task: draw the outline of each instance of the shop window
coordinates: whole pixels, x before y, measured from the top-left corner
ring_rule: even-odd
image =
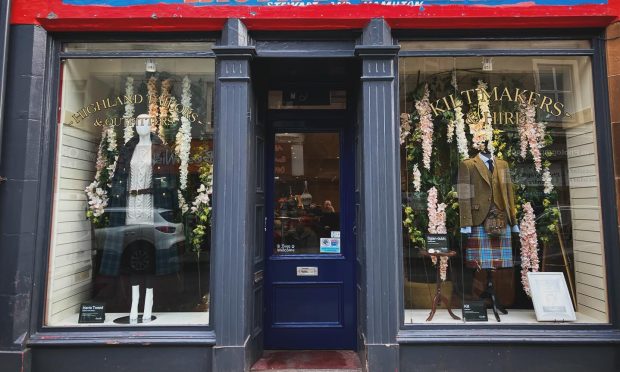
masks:
[[[212,177],[213,171],[213,129],[214,59],[170,58],[68,59],[62,61],[61,73],[52,231],[46,303],[46,326],[98,325],[110,327],[209,324],[209,297]],[[64,50],[91,50],[81,44]],[[97,49],[108,50],[112,46],[103,44]]]
[[[597,154],[591,60],[587,57],[404,57],[400,58],[401,158],[405,323],[431,324],[475,322],[480,325],[503,324],[539,324],[545,321],[589,323],[605,323],[609,321]],[[444,298],[430,317],[438,289]],[[454,317],[446,309],[451,307]]]

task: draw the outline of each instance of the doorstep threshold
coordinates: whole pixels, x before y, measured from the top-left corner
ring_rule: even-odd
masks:
[[[263,355],[251,368],[251,372],[358,372],[362,371],[361,364],[358,355],[354,351],[344,350],[266,350]]]

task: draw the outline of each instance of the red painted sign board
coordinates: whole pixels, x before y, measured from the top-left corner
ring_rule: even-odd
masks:
[[[317,1],[309,0],[223,0],[129,0],[118,3],[114,0],[12,0],[12,24],[39,24],[50,31],[197,31],[220,30],[227,18],[241,18],[250,30],[330,30],[362,28],[370,18],[385,18],[393,29],[428,29],[487,28],[492,29],[605,27],[617,19],[620,12],[620,0],[541,0],[529,2],[482,0],[478,1],[440,0],[429,1],[321,0]]]

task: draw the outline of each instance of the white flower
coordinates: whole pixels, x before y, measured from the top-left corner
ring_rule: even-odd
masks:
[[[123,116],[124,120],[124,143],[127,143],[133,136],[133,125],[134,127],[133,119],[135,111],[134,104],[132,100],[134,95],[134,91],[133,86],[134,80],[132,76],[128,76],[126,80],[125,97],[127,97],[127,102],[125,106],[125,112]]]
[[[106,130],[106,133],[108,144],[107,150],[110,152],[114,152],[115,151],[117,147],[116,138],[116,134],[113,126],[108,126],[103,128],[107,129]]]
[[[546,194],[550,194],[553,190],[554,187],[552,183],[552,178],[549,171],[548,167],[545,167],[542,175],[543,185],[544,183],[544,188],[543,192]]]
[[[111,182],[118,158],[118,153],[115,130],[113,126],[105,126],[102,128],[101,139],[97,153],[95,178],[92,183],[87,186],[85,190],[88,202],[88,209],[92,214],[91,220],[94,221],[93,217],[99,217],[104,214],[105,208],[109,202],[107,189],[111,188]],[[108,184],[105,185],[101,184],[101,177],[103,169],[108,171]],[[114,154],[111,158],[109,153]]]
[[[183,80],[182,89],[181,103],[183,107],[183,113],[181,116],[181,125],[176,136],[176,144],[175,151],[180,160],[180,189],[184,191],[187,187],[188,168],[190,155],[192,135],[191,130],[191,123],[186,114],[185,114],[191,106],[191,82],[188,76],[185,76]]]
[[[429,98],[430,93],[427,85],[426,84],[422,100],[416,101],[415,106],[419,116],[420,129],[422,136],[423,162],[423,168],[430,169],[432,149],[433,134],[434,128],[431,113],[431,108]]]
[[[538,245],[538,241],[535,222],[536,217],[531,204],[528,202],[523,205],[523,216],[520,225],[520,233],[519,233],[521,245],[521,279],[524,290],[528,296],[531,296],[527,274],[529,271],[538,272],[539,268]]]
[[[197,193],[198,193],[194,201],[193,201],[191,210],[193,213],[197,213],[200,209],[204,207],[208,207],[209,200],[208,191],[204,184],[201,184],[199,188],[197,189]]]
[[[452,143],[454,138],[455,126],[456,123],[455,120],[450,120],[447,127],[447,141],[448,143]]]
[[[465,123],[462,110],[462,102],[459,100],[457,100],[455,110],[455,128],[457,144],[458,151],[460,155],[461,159],[465,159],[469,157],[468,146],[467,140],[465,132]]]
[[[433,186],[428,192],[427,203],[427,209],[429,222],[428,231],[431,234],[447,234],[446,221],[446,214],[445,210],[447,206],[443,203],[437,204],[438,198],[438,190]],[[440,279],[445,282],[446,279],[447,270],[448,264],[448,257],[444,256],[440,258],[439,271],[440,269]],[[437,265],[437,260],[436,256],[431,256],[431,259],[434,265]]]
[[[519,112],[518,130],[520,137],[520,156],[525,159],[528,146],[533,158],[536,171],[540,173],[542,169],[542,157],[540,149],[544,147],[545,128],[545,124],[540,122],[536,122],[535,118],[536,112],[536,107],[530,104],[525,103],[520,105]]]
[[[419,169],[417,164],[414,164],[413,171],[413,182],[414,188],[416,192],[420,192],[421,188],[421,173]]]

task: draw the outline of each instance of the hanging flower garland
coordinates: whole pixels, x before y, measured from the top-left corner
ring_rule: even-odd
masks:
[[[552,178],[548,167],[544,167],[542,177],[544,188],[543,190],[544,194],[549,194],[553,191],[554,187],[552,183]]]
[[[124,133],[123,131],[124,139],[124,143],[126,143],[133,137],[134,117],[135,111],[135,107],[132,99],[127,99],[127,103],[125,105],[125,111],[123,116],[124,122]],[[132,76],[128,76],[126,80],[125,97],[134,97],[134,86],[133,88],[134,80]]]
[[[462,101],[456,99],[456,106],[454,110],[455,116],[455,120],[454,118],[455,125],[456,139],[458,151],[460,155],[461,159],[465,159],[469,157],[468,144],[465,131],[465,123],[464,116],[462,110]]]
[[[424,92],[422,99],[416,102],[415,106],[419,116],[419,122],[422,139],[423,158],[422,160],[424,168],[430,171],[430,160],[432,151],[433,139],[433,131],[434,131],[429,98],[430,93],[427,85],[425,85]]]
[[[147,91],[149,106],[149,115],[151,118],[151,133],[158,133],[158,123],[159,109],[158,105],[157,84],[157,79],[153,76],[148,79],[147,85]]]
[[[452,143],[454,139],[455,129],[456,124],[456,120],[453,119],[448,122],[447,129],[447,135],[446,139],[448,143]]]
[[[111,182],[118,157],[118,151],[115,131],[113,126],[104,126],[102,130],[102,135],[97,154],[95,179],[86,187],[85,191],[87,195],[88,205],[86,215],[93,225],[100,227],[104,226],[107,222],[102,217],[109,201],[108,193],[111,187]]]
[[[544,147],[545,127],[545,123],[535,121],[536,111],[536,107],[529,104],[521,104],[519,107],[519,111],[518,130],[520,138],[520,156],[525,159],[528,147],[533,158],[536,171],[540,173],[542,169],[542,158],[540,149]]]
[[[527,277],[527,272],[538,272],[539,267],[538,246],[538,240],[535,223],[535,215],[531,204],[528,202],[523,205],[523,215],[519,228],[520,226],[521,258],[521,280],[525,291],[528,296],[531,296],[529,284]]]
[[[428,232],[431,234],[447,234],[446,221],[446,204],[444,203],[437,204],[438,199],[436,187],[432,187],[428,192],[427,207],[429,221]],[[447,276],[448,260],[448,256],[441,256],[439,267],[441,280],[445,281]],[[437,256],[431,256],[431,259],[434,265],[437,265]]]
[[[414,189],[416,192],[420,192],[421,188],[421,173],[419,169],[417,164],[415,164],[413,168],[413,173],[412,171],[413,177],[413,183]]]
[[[191,122],[185,115],[181,115],[181,125],[176,136],[176,144],[175,151],[180,160],[180,189],[185,191],[187,187],[188,171],[192,138],[191,127]],[[182,89],[181,104],[184,110],[191,108],[191,82],[188,76],[183,77]]]

